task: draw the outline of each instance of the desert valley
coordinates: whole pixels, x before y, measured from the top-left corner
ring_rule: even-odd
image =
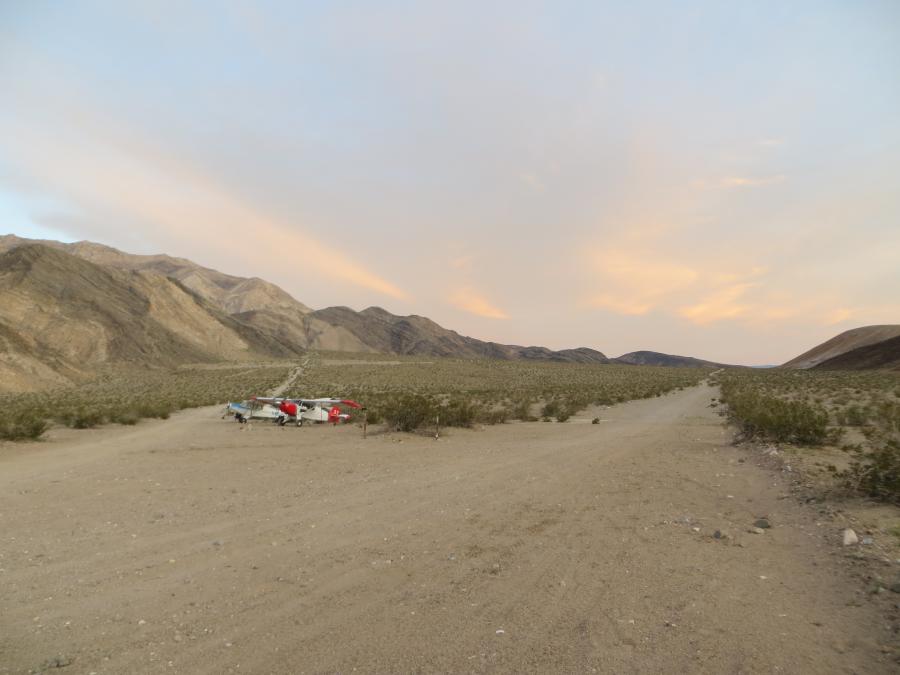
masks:
[[[443,674],[894,674],[900,672],[900,90],[900,3],[879,0],[724,3],[710,0],[613,2],[380,2],[2,0],[0,15],[0,675]]]
[[[131,255],[92,243],[33,242],[7,235],[0,240],[0,320],[4,416],[0,448],[3,602],[0,672],[35,672],[70,667],[77,672],[548,672],[747,672],[890,672],[896,667],[900,544],[897,438],[900,433],[899,325],[851,330],[774,369],[753,369],[646,351],[610,358],[589,347],[559,351],[488,343],[447,330],[424,317],[399,317],[377,308],[312,310],[267,281],[229,276],[176,257]],[[366,405],[345,423],[293,428],[257,418],[242,426],[223,416],[224,403],[257,395],[299,400],[333,395]]]

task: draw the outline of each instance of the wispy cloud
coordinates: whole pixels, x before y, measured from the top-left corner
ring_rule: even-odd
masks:
[[[682,316],[698,324],[706,324],[727,319],[733,319],[745,316],[750,306],[741,301],[748,290],[758,285],[754,283],[738,283],[721,288],[706,296],[698,303],[680,308],[677,312]]]
[[[730,176],[720,179],[719,185],[726,188],[739,187],[755,187],[769,185],[782,182],[786,180],[786,176],[782,174],[777,175],[756,177],[736,176]]]
[[[456,270],[467,271],[471,270],[475,259],[475,255],[462,255],[450,259],[448,264],[451,268]]]
[[[469,286],[458,290],[451,294],[448,300],[454,306],[464,311],[481,317],[493,319],[509,319],[510,317],[506,312],[492,304],[484,295]]]

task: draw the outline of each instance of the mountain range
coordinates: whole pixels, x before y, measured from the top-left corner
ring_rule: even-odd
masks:
[[[507,345],[460,335],[423,316],[398,316],[376,306],[359,311],[340,306],[313,310],[277,286],[262,279],[233,276],[169,255],[135,255],[93,242],[64,243],[5,235],[0,236],[0,390],[27,390],[67,384],[91,377],[103,363],[136,363],[154,366],[194,362],[296,357],[307,349],[469,358],[522,359],[576,363],[676,366],[722,366],[703,359],[639,350],[613,359],[590,347],[556,350],[538,346]],[[790,368],[897,368],[900,326],[874,326],[848,331],[784,364]]]
[[[158,365],[221,360],[294,357],[307,349],[474,358],[523,359],[578,363],[616,363],[654,365],[716,365],[705,361],[653,352],[636,352],[611,360],[599,351],[585,347],[553,351],[544,347],[499,344],[461,335],[421,316],[398,316],[376,306],[359,311],[340,306],[313,310],[265,279],[234,277],[184,259],[165,255],[133,255],[93,242],[65,243],[0,235],[0,389],[19,390],[66,384],[89,377],[104,363],[135,363]]]

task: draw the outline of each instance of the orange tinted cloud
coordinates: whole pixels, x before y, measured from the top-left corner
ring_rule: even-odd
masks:
[[[495,319],[510,319],[509,315],[504,311],[498,308],[491,303],[482,295],[470,287],[459,289],[448,298],[451,304],[459,309],[481,317]]]
[[[589,298],[588,303],[592,306],[627,315],[638,315],[645,314],[658,305],[670,294],[690,286],[698,279],[699,273],[691,267],[680,262],[669,261],[647,252],[636,252],[612,249],[595,254],[592,261],[593,275],[598,278],[596,283],[606,289]]]
[[[682,316],[698,324],[705,324],[725,319],[734,319],[745,315],[749,308],[747,304],[741,301],[747,291],[757,285],[753,283],[741,283],[724,287],[706,296],[698,303],[680,308],[677,312]]]
[[[784,181],[786,177],[783,175],[774,175],[776,176],[753,177],[748,177],[734,176],[722,178],[719,184],[724,187],[751,187],[768,185]]]
[[[825,325],[833,325],[845,321],[851,317],[854,313],[849,309],[843,307],[827,312],[824,318]]]

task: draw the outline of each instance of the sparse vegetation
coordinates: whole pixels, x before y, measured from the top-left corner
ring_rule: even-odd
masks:
[[[672,368],[520,361],[468,360],[443,358],[334,354],[320,354],[315,366],[287,394],[294,396],[341,396],[359,400],[367,406],[369,424],[382,419],[389,428],[405,431],[433,427],[439,419],[440,427],[471,427],[477,424],[498,424],[509,420],[534,421],[541,419],[562,422],[591,405],[610,405],[628,400],[658,396],[677,389],[694,385],[711,370],[702,368]]]
[[[0,394],[0,402],[5,412],[0,428],[0,440],[38,439],[53,422],[78,429],[86,429],[109,423],[133,425],[143,418],[168,418],[171,413],[181,409],[240,400],[250,395],[268,391],[286,378],[293,363],[259,364],[229,364],[186,366],[175,369],[138,368],[109,370],[92,382],[79,386],[35,393]]]
[[[719,375],[722,392],[721,402],[727,404],[729,417],[747,436],[805,446],[836,444],[842,438],[850,439],[841,447],[852,456],[848,467],[842,471],[832,466],[832,471],[847,488],[881,500],[900,503],[900,374],[875,371],[800,371],[780,370],[729,370]]]

